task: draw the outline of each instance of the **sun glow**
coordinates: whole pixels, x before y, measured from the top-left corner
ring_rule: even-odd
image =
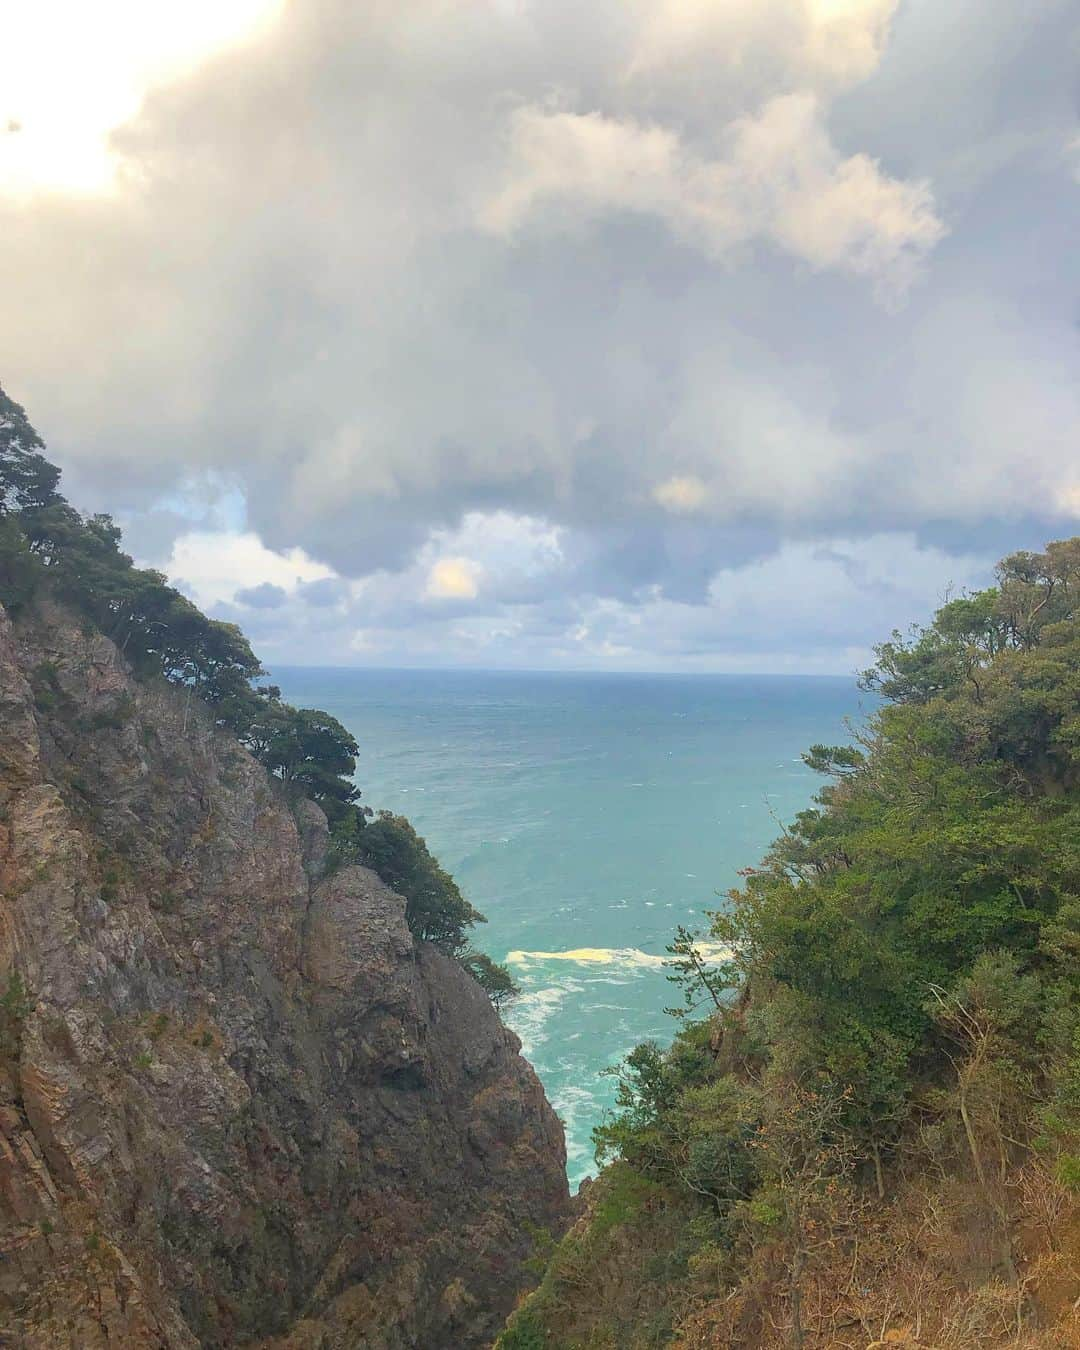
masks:
[[[104,0],[92,5],[82,0],[0,0],[0,47],[5,57],[0,89],[0,196],[24,196],[53,191],[96,194],[109,191],[115,180],[116,162],[109,145],[110,133],[135,115],[148,89],[191,70],[219,49],[252,37],[271,25],[282,7],[282,0]]]

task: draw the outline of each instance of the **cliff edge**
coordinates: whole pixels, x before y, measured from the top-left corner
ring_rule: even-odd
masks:
[[[0,1321],[0,1333],[18,1347],[213,1346],[452,1348],[488,1345],[515,1299],[535,1228],[561,1229],[568,1209],[563,1132],[515,1039],[467,972],[408,931],[403,900],[364,867],[328,868],[326,817],[310,801],[292,805],[278,782],[212,720],[200,700],[161,680],[135,682],[116,646],[60,609],[42,603],[13,622],[0,610]]]

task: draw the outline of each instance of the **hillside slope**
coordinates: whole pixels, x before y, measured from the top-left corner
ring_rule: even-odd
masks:
[[[563,1134],[537,1080],[477,983],[451,958],[411,935],[403,901],[363,866],[328,866],[326,817],[314,803],[295,798],[215,722],[203,700],[158,678],[135,680],[113,642],[48,599],[22,606],[15,624],[0,610],[0,1339],[19,1347],[217,1346],[251,1342],[282,1347],[477,1347],[488,1344],[519,1288],[530,1226],[560,1228],[567,1210]]]
[[[605,1169],[589,1192],[587,1213],[551,1255],[545,1278],[498,1342],[500,1350],[704,1350],[892,1346],[951,1348],[1080,1346],[1080,538],[1004,559],[994,588],[947,602],[928,626],[882,644],[863,684],[884,701],[852,746],[812,746],[806,761],[832,778],[814,808],[799,815],[713,919],[710,937],[730,952],[724,966],[709,966],[692,934],[676,935],[671,974],[685,996],[673,1045],[640,1045],[619,1069],[618,1110],[595,1135]]]

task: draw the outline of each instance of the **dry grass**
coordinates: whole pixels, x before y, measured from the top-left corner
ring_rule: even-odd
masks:
[[[851,1239],[808,1272],[802,1292],[803,1350],[1005,1350],[1080,1350],[1080,1202],[1034,1162],[1007,1175],[1001,1196],[1011,1220],[1004,1226],[990,1213],[976,1186],[937,1176],[904,1180],[884,1204],[865,1210]],[[681,1324],[678,1350],[789,1350],[793,1345],[790,1310],[780,1264],[768,1251],[756,1251],[737,1288],[719,1297],[700,1294]]]

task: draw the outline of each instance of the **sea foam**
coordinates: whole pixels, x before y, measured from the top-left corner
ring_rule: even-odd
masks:
[[[636,948],[604,948],[584,947],[561,952],[513,950],[505,958],[507,964],[525,966],[532,962],[564,961],[588,966],[599,965],[618,965],[631,968],[659,968],[671,963],[671,956],[648,953]],[[700,943],[697,949],[702,958],[709,962],[723,961],[731,955],[730,948],[723,944],[713,943]]]

